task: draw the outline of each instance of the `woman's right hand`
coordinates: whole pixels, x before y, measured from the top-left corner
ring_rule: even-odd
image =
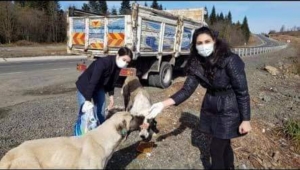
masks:
[[[166,99],[165,101],[156,103],[152,105],[149,111],[149,114],[147,115],[146,116],[147,119],[151,119],[156,117],[159,113],[161,113],[163,109],[170,106],[175,104],[175,101],[171,98]]]
[[[151,119],[156,117],[159,113],[161,113],[164,108],[164,106],[163,102],[160,102],[153,104],[150,109],[149,113],[146,117],[148,118],[146,119]]]
[[[90,110],[93,109],[94,105],[94,104],[89,101],[85,101],[82,107],[82,112],[85,113]]]

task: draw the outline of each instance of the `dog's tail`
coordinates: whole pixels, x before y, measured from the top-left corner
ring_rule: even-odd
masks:
[[[0,169],[10,169],[11,165],[11,160],[12,160],[9,154],[6,154],[0,161]]]

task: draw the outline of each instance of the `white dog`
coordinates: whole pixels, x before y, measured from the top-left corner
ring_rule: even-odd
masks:
[[[144,88],[141,84],[138,77],[136,76],[128,76],[125,80],[121,92],[122,96],[123,94],[125,109],[133,115],[140,116],[144,116],[144,117],[149,114],[149,111],[152,105],[151,99],[149,93]],[[141,126],[140,136],[144,141],[148,141],[151,140],[152,136],[159,132],[159,131],[156,127],[157,122],[153,119],[144,119],[144,123],[142,127]]]
[[[0,162],[0,169],[23,169],[27,168],[34,169],[52,169],[56,168],[63,169],[101,169],[105,168],[108,161],[111,157],[122,141],[126,140],[127,136],[133,131],[139,130],[145,118],[141,116],[134,116],[128,112],[118,112],[114,114],[101,125],[95,129],[88,132],[84,135],[79,137],[60,137],[27,141],[7,152]]]

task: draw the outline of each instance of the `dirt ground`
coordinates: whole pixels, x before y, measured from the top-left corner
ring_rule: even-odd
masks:
[[[29,44],[24,45],[24,44],[19,45],[15,44],[7,45],[1,45],[0,48],[0,58],[22,57],[26,57],[43,56],[49,56],[56,55],[54,56],[61,55],[67,55],[67,49],[66,44],[62,43],[54,44],[40,44],[34,43],[34,44],[27,45]]]
[[[276,133],[275,128],[282,126],[283,121],[292,119],[300,120],[300,81],[299,72],[295,68],[295,61],[300,58],[300,54],[296,46],[290,46],[286,49],[261,55],[242,58],[246,64],[246,71],[251,101],[251,112],[252,116],[251,123],[253,130],[248,135],[232,140],[235,157],[235,165],[237,169],[262,168],[262,169],[295,168],[300,168],[300,156],[293,142]],[[47,77],[42,73],[36,73],[28,80],[20,75],[7,82],[2,81],[0,87],[10,87],[9,94],[5,96],[14,99],[14,95],[19,98],[20,94],[29,99],[13,105],[3,105],[0,109],[0,158],[10,149],[27,140],[60,136],[73,136],[73,127],[77,117],[76,92],[74,86],[78,73],[70,70],[65,75],[61,74],[47,73]],[[200,133],[198,129],[201,103],[206,90],[199,86],[191,97],[179,106],[167,108],[157,118],[159,134],[151,140],[155,141],[155,146],[149,155],[140,154],[136,150],[140,140],[137,133],[132,133],[114,154],[108,165],[107,169],[172,169],[176,168],[185,169],[201,169],[206,166],[209,155],[209,143],[210,137]],[[161,89],[150,87],[146,87],[152,98],[153,102],[158,102],[165,99],[181,88],[185,79],[182,75],[174,80],[173,85],[166,89]],[[274,66],[280,71],[274,76],[262,69],[265,65]],[[116,88],[116,106],[122,106],[123,101],[120,95],[120,89]],[[47,84],[51,79],[55,79],[55,84]]]

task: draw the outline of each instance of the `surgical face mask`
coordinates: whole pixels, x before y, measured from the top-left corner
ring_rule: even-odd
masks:
[[[208,44],[196,45],[196,48],[198,52],[198,54],[204,57],[207,57],[211,55],[214,49],[214,43],[210,43]]]
[[[126,68],[128,64],[127,63],[126,61],[122,60],[122,58],[118,57],[116,61],[117,66],[120,68]]]

